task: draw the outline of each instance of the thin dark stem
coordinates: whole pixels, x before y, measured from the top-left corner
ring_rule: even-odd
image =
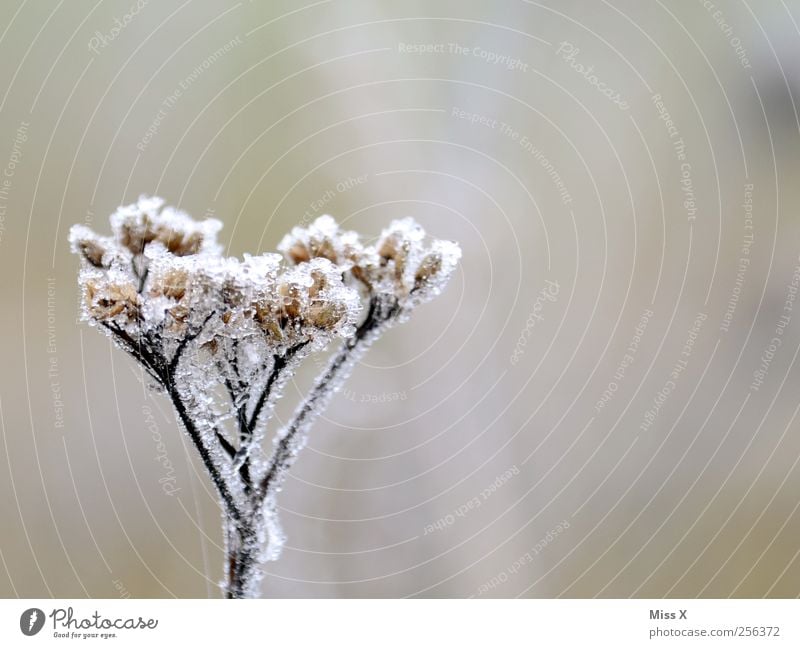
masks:
[[[231,402],[233,408],[236,409],[238,426],[240,431],[239,436],[239,449],[241,449],[246,439],[245,432],[247,424],[246,413],[246,403],[237,405],[237,393],[229,379],[226,378],[225,383]],[[246,463],[239,468],[239,473],[244,483],[246,490],[249,491],[251,484],[249,465]],[[225,438],[226,450],[232,460],[235,460],[237,455],[237,449],[229,442]]]
[[[317,411],[317,406],[328,394],[343,368],[347,366],[349,359],[354,351],[365,342],[371,332],[396,314],[396,306],[383,304],[376,297],[370,301],[367,315],[353,336],[347,339],[335,356],[331,360],[323,373],[317,380],[313,389],[289,423],[272,456],[267,473],[259,485],[258,495],[262,502],[270,491],[277,485],[277,481],[287,463],[292,457],[291,451],[294,440],[310,415]]]
[[[140,336],[138,340],[134,340],[129,334],[116,324],[103,322],[99,323],[114,334],[122,347],[125,350],[138,362],[143,365],[148,374],[157,382],[166,388],[163,379],[164,364],[163,359],[152,348],[148,340],[144,339]]]
[[[239,345],[238,340],[233,340],[232,344],[233,350],[232,348],[233,353],[230,359],[230,364],[236,376],[238,387],[240,391],[246,387],[246,383],[242,380],[238,364],[238,351]]]
[[[225,384],[230,397],[233,408],[237,411],[237,420],[240,431],[240,444],[244,441],[244,437],[247,425],[246,413],[247,403],[247,399],[243,403],[239,403],[240,397],[249,386],[242,378],[239,370],[238,361],[238,340],[233,340],[232,345],[232,353],[228,359],[228,363],[235,377],[236,385],[234,385],[230,378],[225,377]]]
[[[240,469],[240,474],[244,481],[248,494],[252,487],[250,468],[249,445],[253,437],[260,415],[272,392],[275,384],[290,361],[308,342],[303,342],[290,348],[282,355],[273,355],[273,364],[269,376],[248,420],[246,414],[246,405],[241,406],[237,411],[241,442],[239,452],[247,453]],[[234,392],[229,388],[230,394]]]
[[[209,450],[203,442],[200,434],[188,413],[175,383],[174,374],[181,356],[188,343],[197,337],[211,317],[210,314],[199,328],[186,336],[179,345],[168,365],[162,354],[154,350],[146,337],[140,337],[138,343],[125,331],[115,324],[102,323],[123,342],[123,346],[147,369],[148,373],[164,387],[177,413],[205,466],[222,499],[228,514],[238,522],[242,516],[224,479],[214,462]],[[217,440],[224,439],[218,431],[214,430]]]
[[[196,448],[231,517],[238,522],[242,519],[242,515],[235,503],[227,483],[220,472],[193,421],[187,411],[175,382],[175,373],[182,355],[188,344],[198,337],[207,323],[216,314],[212,312],[205,319],[195,330],[189,333],[181,340],[166,369],[164,382],[174,407]],[[215,438],[219,441],[225,438],[215,429]]]
[[[178,364],[187,345],[198,337],[207,323],[216,314],[212,311],[205,319],[194,331],[187,333],[178,345],[168,366],[168,373],[171,381],[174,377],[174,374],[177,368]]]
[[[139,278],[138,293],[142,293],[144,289],[147,279],[149,272],[149,268],[145,267],[145,268],[142,274]],[[134,275],[136,272],[134,269]]]
[[[248,429],[248,425],[246,411],[246,407],[247,403],[238,403],[241,392],[236,390],[228,377],[225,380],[225,385],[227,390],[233,407],[236,411],[237,422],[240,433],[240,444],[244,442]]]
[[[260,394],[247,425],[247,431],[250,435],[254,431],[259,417],[263,408],[270,396],[273,386],[286,366],[290,361],[303,347],[307,345],[306,341],[289,348],[283,355],[277,355],[273,356],[273,366],[264,388]]]
[[[244,598],[249,595],[250,582],[257,574],[258,565],[256,557],[256,535],[254,523],[236,525],[227,525],[226,531],[227,535],[226,543],[227,547],[226,564],[226,571],[227,585],[225,591],[225,597],[229,599]]]
[[[168,391],[174,407],[187,432],[199,453],[204,464],[224,503],[229,515],[239,523],[242,518],[242,514],[236,505],[228,486],[214,462],[208,449],[203,442],[200,434],[188,413],[177,388],[172,384]]]
[[[222,433],[215,429],[215,436],[223,449],[229,456],[232,459],[235,455],[236,450],[234,446],[226,439]]]

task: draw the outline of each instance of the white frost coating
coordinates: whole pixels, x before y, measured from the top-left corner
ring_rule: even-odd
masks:
[[[180,256],[199,253],[220,254],[223,248],[215,240],[222,227],[222,222],[214,218],[198,222],[185,213],[169,206],[165,207],[163,198],[142,196],[135,204],[120,207],[110,218],[112,231],[116,239],[135,254],[141,254],[147,244],[157,239],[174,253]]]
[[[330,215],[319,216],[308,228],[295,227],[280,243],[279,249],[290,262],[299,263],[318,257],[328,259],[347,272],[349,283],[367,289],[370,293],[392,295],[400,301],[403,308],[409,308],[429,300],[444,288],[462,255],[458,245],[451,241],[435,239],[428,242],[424,229],[413,219],[409,217],[393,221],[383,230],[375,245],[364,245],[356,232],[340,230]]]
[[[150,384],[171,400],[180,421],[196,448],[220,496],[223,508],[227,557],[223,590],[230,597],[258,596],[261,562],[278,559],[286,539],[277,516],[277,498],[287,473],[306,442],[309,429],[371,344],[387,329],[406,319],[414,308],[442,292],[462,255],[457,244],[443,240],[428,240],[422,227],[410,218],[392,221],[373,245],[364,245],[356,232],[341,230],[332,217],[323,215],[306,228],[296,227],[280,242],[280,254],[245,255],[242,259],[223,256],[217,237],[222,224],[213,218],[198,222],[156,198],[141,197],[135,204],[119,208],[111,217],[112,237],[100,236],[81,224],[70,229],[70,249],[80,257],[81,315],[142,364]],[[262,443],[277,400],[302,360],[336,338],[344,340],[288,423],[275,434],[269,458]]]
[[[363,292],[368,305],[366,316],[358,328],[353,330],[318,378],[307,398],[299,405],[290,421],[276,436],[268,473],[268,494],[279,491],[295,459],[307,442],[308,431],[329,404],[333,394],[338,391],[364,353],[387,329],[406,320],[414,308],[441,293],[452,275],[461,257],[460,247],[452,241],[434,240],[427,242],[424,229],[410,217],[393,221],[382,233],[374,246],[364,246],[355,232],[341,231],[329,215],[318,217],[308,228],[295,227],[281,242],[279,249],[289,261],[302,264],[308,260],[321,257],[336,263],[346,275],[348,283]],[[281,545],[283,536],[276,517],[270,537],[270,544]]]

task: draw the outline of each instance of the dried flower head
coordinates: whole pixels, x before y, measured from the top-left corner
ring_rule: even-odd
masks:
[[[115,322],[126,326],[137,321],[140,315],[141,302],[134,285],[124,279],[116,280],[111,278],[99,277],[94,279],[87,279],[84,291],[84,306],[89,316],[99,322]]]
[[[154,387],[167,396],[196,448],[220,496],[224,510],[227,555],[225,593],[231,597],[256,596],[260,577],[259,562],[278,558],[284,539],[277,516],[276,496],[288,470],[303,445],[308,428],[357,361],[382,330],[405,318],[413,307],[438,293],[449,279],[461,254],[457,245],[446,240],[427,243],[424,230],[411,219],[392,222],[374,245],[364,245],[356,232],[342,231],[330,216],[322,216],[306,228],[295,228],[280,244],[281,254],[244,255],[243,259],[224,257],[216,238],[222,223],[213,219],[198,222],[156,198],[141,197],[137,203],[119,208],[111,217],[112,237],[101,236],[84,226],[74,226],[70,232],[71,249],[81,258],[82,315],[142,364]],[[340,347],[285,427],[277,433],[269,457],[261,444],[276,401],[303,358],[337,338],[341,339]]]
[[[112,256],[116,247],[113,240],[107,237],[103,237],[96,234],[86,226],[80,225],[74,225],[70,231],[70,242],[72,251],[80,256],[85,263],[94,268],[109,268],[113,260]]]
[[[323,215],[318,218],[308,227],[296,227],[283,238],[278,248],[291,262],[296,264],[309,261],[314,258],[325,258],[333,263],[344,267],[349,264],[349,256],[347,247],[348,241],[358,245],[358,235],[354,232],[348,232],[340,231],[339,226],[331,216]]]
[[[331,260],[347,273],[352,284],[362,285],[370,297],[390,299],[396,302],[395,316],[407,315],[413,307],[428,300],[439,293],[448,282],[461,256],[459,245],[447,240],[427,240],[425,230],[410,217],[394,221],[382,232],[375,245],[364,245],[356,233],[340,229],[332,217],[324,214],[306,228],[296,227],[280,242],[279,249],[290,262],[298,263],[316,257],[323,257]]]
[[[118,243],[134,255],[144,254],[146,246],[156,241],[176,256],[194,255],[202,252],[219,253],[220,249],[216,237],[223,224],[217,219],[208,219],[198,222],[186,214],[169,206],[165,207],[162,199],[154,197],[141,197],[137,203],[119,208],[111,217],[112,230]]]

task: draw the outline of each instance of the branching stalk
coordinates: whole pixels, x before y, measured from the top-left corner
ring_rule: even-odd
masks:
[[[277,494],[302,445],[308,428],[321,415],[332,395],[380,333],[442,290],[460,255],[457,245],[444,241],[425,242],[422,229],[410,219],[392,222],[374,245],[363,245],[354,232],[341,232],[333,219],[324,215],[307,228],[296,228],[279,245],[287,265],[277,253],[239,259],[224,258],[215,237],[222,223],[213,219],[197,222],[179,211],[164,208],[161,199],[142,197],[137,204],[122,208],[111,216],[113,238],[101,237],[82,225],[72,227],[70,238],[73,251],[81,257],[80,283],[83,297],[83,318],[97,324],[146,371],[160,391],[167,395],[219,496],[224,515],[225,560],[223,592],[227,598],[257,597],[263,560],[277,560],[284,540],[277,517]],[[276,435],[270,459],[264,464],[260,446],[279,393],[304,356],[338,338],[344,340],[286,426]],[[356,328],[363,297],[367,311]],[[228,395],[218,393],[222,384]]]

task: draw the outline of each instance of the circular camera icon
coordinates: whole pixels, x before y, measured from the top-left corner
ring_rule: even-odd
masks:
[[[27,636],[32,636],[37,634],[43,628],[45,621],[45,616],[43,610],[36,608],[31,608],[24,611],[20,618],[20,628],[23,634]]]

